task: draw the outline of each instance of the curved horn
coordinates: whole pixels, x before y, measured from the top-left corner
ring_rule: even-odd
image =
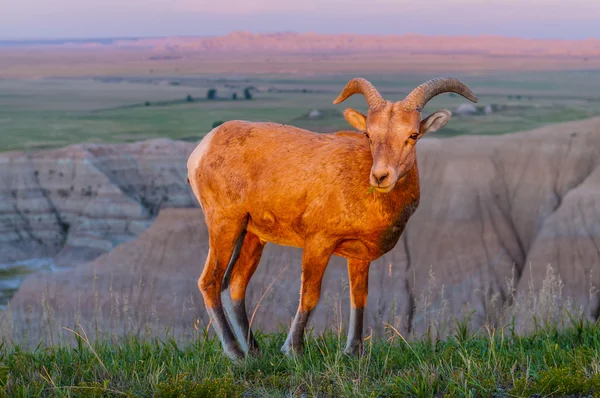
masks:
[[[456,93],[466,98],[471,101],[476,103],[478,100],[474,93],[463,83],[458,79],[454,78],[440,77],[428,81],[420,85],[409,94],[406,97],[402,102],[407,105],[408,108],[422,110],[426,103],[436,96],[443,93],[450,92]]]
[[[384,103],[384,100],[375,87],[367,80],[363,78],[352,78],[347,84],[337,98],[333,102],[333,104],[338,104],[354,94],[360,93],[365,96],[369,108],[375,108]]]

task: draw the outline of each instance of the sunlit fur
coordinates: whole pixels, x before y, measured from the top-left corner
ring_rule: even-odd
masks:
[[[429,130],[437,130],[451,118],[449,111],[440,111],[422,121],[419,110],[406,110],[400,105],[385,101],[376,109],[370,109],[367,117],[354,110],[346,110],[345,115],[350,124],[369,133],[346,131],[329,134],[321,134],[282,124],[231,120],[221,125],[204,138],[188,160],[188,180],[203,209],[209,231],[210,251],[198,285],[227,355],[239,359],[243,354],[233,335],[236,330],[244,331],[245,337],[237,333],[237,340],[248,338],[251,347],[258,349],[243,315],[225,322],[221,297],[223,279],[238,239],[246,231],[239,258],[233,258],[228,291],[232,301],[243,307],[246,289],[266,242],[303,248],[300,305],[283,351],[287,353],[301,353],[303,331],[311,311],[318,302],[323,274],[332,253],[347,258],[351,285],[352,321],[346,352],[354,355],[360,350],[362,339],[362,312],[367,300],[367,284],[369,264],[395,246],[409,219],[419,204],[420,193],[414,134],[419,138]],[[373,184],[373,173],[380,169],[390,172],[383,184]]]

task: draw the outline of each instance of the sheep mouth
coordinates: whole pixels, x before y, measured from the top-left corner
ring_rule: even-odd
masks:
[[[396,184],[397,183],[394,183],[386,187],[374,186],[373,187],[375,191],[382,193],[388,193],[393,190]]]

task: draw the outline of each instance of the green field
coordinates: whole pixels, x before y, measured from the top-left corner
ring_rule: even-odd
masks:
[[[118,340],[89,343],[82,331],[74,331],[72,346],[56,346],[29,351],[14,347],[0,346],[0,396],[29,397],[45,396],[56,397],[150,396],[163,397],[422,397],[445,396],[463,397],[596,396],[600,395],[600,328],[594,324],[575,322],[563,332],[549,325],[526,337],[511,336],[510,328],[482,330],[473,336],[459,325],[457,334],[444,340],[406,342],[402,336],[395,334],[388,340],[366,341],[364,354],[360,359],[350,358],[342,353],[343,339],[334,333],[307,337],[304,357],[288,359],[278,351],[285,338],[284,333],[257,336],[264,351],[262,357],[248,359],[242,363],[232,364],[222,355],[220,344],[213,338],[199,335],[197,339],[184,344],[171,339],[148,339],[132,336]]]
[[[107,78],[36,80],[0,80],[0,151],[57,147],[80,142],[128,142],[156,137],[196,140],[211,129],[214,122],[235,119],[279,122],[323,132],[350,127],[340,114],[346,106],[366,110],[364,99],[357,95],[337,107],[331,103],[351,76],[329,75],[304,78],[289,76],[256,76],[247,78],[223,79],[218,76],[202,77]],[[465,75],[460,77],[480,96],[479,106],[494,105],[502,108],[491,114],[476,116],[455,116],[449,125],[435,134],[442,137],[463,134],[498,134],[530,129],[543,124],[579,119],[600,115],[600,71],[516,73]],[[399,100],[418,84],[433,76],[404,75],[364,76],[373,82],[387,100]],[[443,95],[430,102],[425,113],[444,106],[452,109],[467,101],[455,96]],[[208,88],[216,88],[219,97],[226,97],[215,101],[205,100]],[[243,100],[244,87],[255,87],[252,100]],[[321,111],[321,117],[311,118],[307,115],[314,109]],[[238,100],[230,100],[233,92],[237,92]],[[194,102],[185,101],[189,94]]]

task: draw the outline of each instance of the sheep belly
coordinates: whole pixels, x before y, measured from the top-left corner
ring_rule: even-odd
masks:
[[[334,250],[334,254],[347,258],[352,258],[373,261],[393,248],[396,244],[405,226],[391,226],[383,226],[377,230],[366,231],[362,234],[347,230],[347,236],[339,235],[340,231],[332,231],[332,239],[338,239],[339,243]],[[250,213],[247,230],[256,235],[264,241],[280,245],[303,248],[305,244],[305,232],[300,226],[300,222],[286,222],[277,219],[271,211]]]
[[[293,227],[294,223],[280,222],[271,211],[267,210],[259,213],[255,212],[251,212],[247,228],[247,230],[258,236],[260,238],[265,241],[285,246],[304,247],[304,238],[301,230]]]

